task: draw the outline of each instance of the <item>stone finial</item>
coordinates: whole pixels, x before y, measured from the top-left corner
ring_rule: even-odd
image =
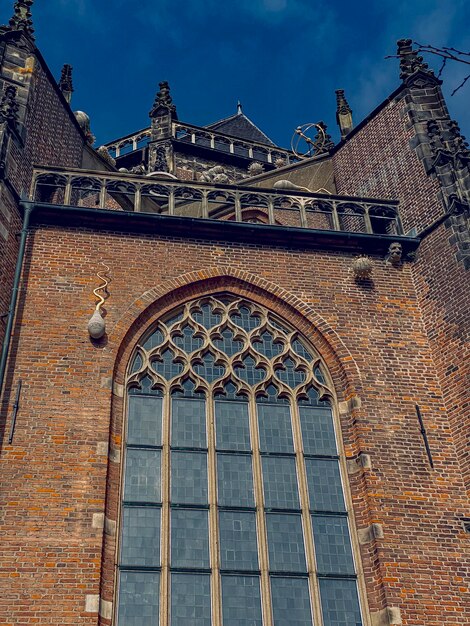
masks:
[[[16,125],[19,120],[18,112],[19,106],[16,97],[17,93],[17,89],[11,85],[8,85],[5,89],[3,96],[0,102],[0,122],[6,122],[12,125]]]
[[[240,115],[243,113],[242,106],[242,105],[239,99],[237,103],[237,114]]]
[[[344,94],[344,90],[340,89],[335,91],[337,103],[336,120],[338,125],[340,129],[342,139],[346,137],[353,128],[352,111],[348,103]]]
[[[420,71],[434,78],[434,72],[428,68],[428,65],[424,62],[423,57],[419,55],[417,51],[412,49],[412,39],[402,39],[397,42],[397,55],[400,60],[400,78],[404,81],[410,77],[418,71]]]
[[[20,31],[34,42],[34,31],[32,19],[31,8],[34,0],[17,0],[14,5],[14,13],[9,22],[8,30],[13,31]]]
[[[60,90],[64,96],[67,102],[70,104],[72,96],[73,91],[72,72],[72,66],[65,63],[61,71],[61,77],[58,84]]]
[[[317,125],[317,133],[313,141],[313,151],[314,155],[318,155],[326,153],[333,148],[335,144],[332,140],[331,135],[327,133],[327,125],[323,121],[319,121]]]
[[[151,118],[157,117],[163,114],[170,114],[171,118],[177,119],[176,107],[173,103],[170,91],[169,83],[166,81],[159,82],[159,90],[156,95],[152,109],[149,114]]]

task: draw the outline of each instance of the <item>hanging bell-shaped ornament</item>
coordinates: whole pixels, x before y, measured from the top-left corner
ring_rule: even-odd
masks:
[[[105,321],[101,315],[99,310],[95,310],[95,311],[89,321],[87,326],[89,334],[91,338],[96,340],[101,339],[104,335],[106,331],[106,326]]]

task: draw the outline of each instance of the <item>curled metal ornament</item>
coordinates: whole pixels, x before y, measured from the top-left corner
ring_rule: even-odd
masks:
[[[106,331],[106,325],[103,317],[101,313],[101,309],[106,299],[106,298],[98,292],[103,291],[106,293],[106,289],[109,283],[109,279],[98,271],[97,276],[103,283],[93,290],[94,295],[99,299],[98,303],[96,305],[95,310],[87,325],[88,330],[90,337],[96,340],[102,338]],[[110,268],[106,264],[102,262],[102,265],[106,268],[106,272],[109,272]]]
[[[326,145],[327,139],[324,128],[319,123],[309,123],[297,127],[294,132],[291,142],[291,148],[296,157],[300,159],[310,158],[319,152],[319,149]],[[312,129],[314,129],[316,134],[313,138],[309,135],[312,135]]]

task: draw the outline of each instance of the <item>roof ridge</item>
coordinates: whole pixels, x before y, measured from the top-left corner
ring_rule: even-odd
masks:
[[[267,145],[276,146],[276,144],[243,112],[237,112],[237,113],[207,125],[203,128],[217,130],[218,126],[236,119],[238,118],[242,118],[258,132],[265,140]],[[263,143],[265,142],[259,141],[257,143]],[[229,132],[225,134],[230,134]]]

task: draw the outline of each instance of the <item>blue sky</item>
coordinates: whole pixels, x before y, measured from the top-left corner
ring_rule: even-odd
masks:
[[[295,126],[309,122],[325,121],[334,137],[338,139],[335,117],[335,89],[344,88],[357,124],[399,85],[398,60],[383,58],[395,52],[396,39],[404,37],[439,46],[447,45],[470,51],[470,2],[466,0],[381,0],[373,2],[337,0],[153,0],[35,0],[33,11],[38,45],[55,75],[59,75],[62,63],[73,64],[75,90],[72,106],[90,114],[97,145],[145,127],[159,80],[169,80],[180,120],[204,125],[236,112],[236,103],[240,98],[245,113],[279,145],[288,146]],[[470,67],[450,63],[444,75],[444,89],[451,114],[460,123],[463,133],[470,137],[470,82],[454,96],[449,96]],[[13,0],[2,0],[0,22],[5,23],[10,16]],[[430,57],[429,62],[438,69],[440,60]]]

